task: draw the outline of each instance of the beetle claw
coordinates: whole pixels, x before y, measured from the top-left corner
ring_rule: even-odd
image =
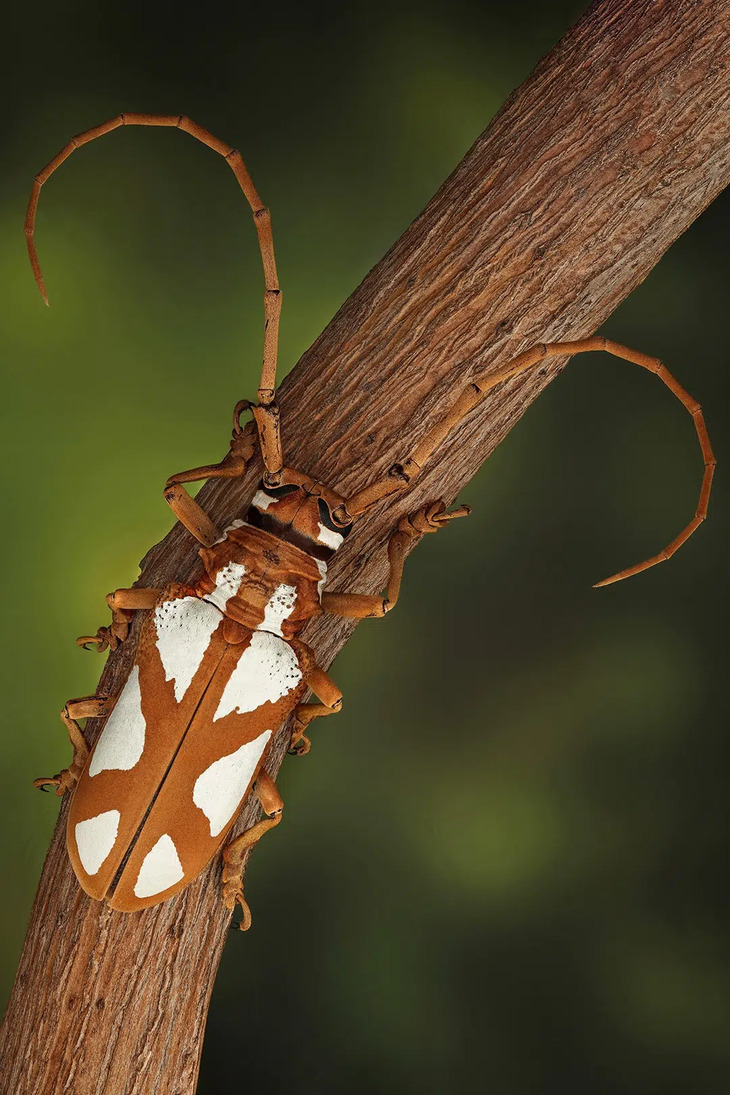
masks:
[[[76,644],[87,651],[95,647],[98,652],[103,652],[108,648],[113,653],[127,636],[130,621],[126,620],[114,620],[110,626],[100,626],[94,636],[81,636],[76,639]]]
[[[73,767],[69,769],[65,769],[53,777],[39,777],[33,781],[34,787],[47,793],[51,787],[55,787],[57,796],[62,796],[73,789],[78,779],[78,773],[74,771]]]
[[[241,908],[241,920],[237,922],[232,921],[230,926],[232,930],[237,930],[243,932],[247,931],[251,927],[252,919],[250,909],[243,896],[243,891],[238,891],[234,897],[234,910],[237,903]]]
[[[103,652],[110,644],[108,632],[110,630],[106,627],[100,627],[95,636],[81,636],[76,639],[76,644],[84,650],[90,650],[95,647],[98,652]]]
[[[42,777],[38,778],[33,781],[35,788],[45,793],[49,793],[49,786],[59,786],[61,781],[59,776],[54,777]]]
[[[287,751],[289,755],[300,756],[304,756],[308,754],[311,748],[311,741],[306,735],[302,734],[290,747]]]

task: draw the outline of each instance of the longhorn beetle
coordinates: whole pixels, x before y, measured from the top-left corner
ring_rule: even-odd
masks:
[[[307,621],[323,612],[356,619],[384,616],[397,602],[407,548],[413,540],[471,512],[466,505],[448,512],[442,501],[434,501],[399,521],[388,542],[389,576],[385,596],[324,591],[328,563],[362,514],[386,497],[409,486],[445,437],[493,387],[550,357],[603,350],[656,373],[692,415],[704,459],[704,472],[696,515],[663,551],[596,584],[600,586],[628,577],[670,557],[705,520],[715,463],[701,408],[658,360],[599,336],[576,341],[532,346],[497,371],[473,379],[405,459],[381,478],[347,498],[300,470],[285,467],[275,385],[281,295],[277,276],[269,211],[262,203],[239,153],[186,117],[124,114],[74,137],[34,180],[25,227],[31,265],[45,303],[49,303],[34,242],[34,224],[41,187],[59,165],[78,147],[123,125],[178,127],[225,157],[252,210],[263,264],[265,327],[262,369],[256,404],[243,399],[236,404],[229,452],[219,464],[198,467],[169,477],[163,495],[176,516],[200,543],[204,574],[192,585],[118,589],[107,597],[112,622],[76,642],[103,651],[126,641],[135,612],[147,612],[134,664],[117,697],[92,696],[67,702],[61,714],[73,746],[72,764],[55,776],[34,780],[40,790],[55,786],[59,795],[73,791],[67,830],[69,856],[83,890],[117,910],[133,911],[165,900],[192,882],[222,846],[224,904],[232,911],[242,906],[241,930],[250,926],[250,913],[242,892],[243,854],[281,820],[283,804],[275,785],[263,768],[272,737],[290,713],[295,713],[289,752],[304,755],[311,746],[305,732],[312,721],[341,710],[342,694],[298,636]],[[209,478],[241,476],[259,444],[265,473],[246,513],[221,532],[185,489],[185,484]],[[252,785],[266,816],[238,837],[225,843],[242,802]],[[106,716],[102,734],[90,753],[77,719]],[[301,702],[309,688],[318,702]],[[253,418],[244,426],[240,419],[250,409]]]

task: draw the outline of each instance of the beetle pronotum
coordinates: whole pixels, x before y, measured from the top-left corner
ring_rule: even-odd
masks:
[[[36,178],[28,207],[26,234],[33,271],[44,300],[48,302],[34,241],[35,216],[42,184],[76,148],[124,124],[179,127],[225,157],[251,206],[263,263],[265,319],[263,362],[256,405],[242,399],[234,408],[232,441],[224,461],[172,475],[163,493],[176,516],[200,543],[204,573],[192,586],[118,589],[107,597],[112,623],[76,641],[81,645],[113,650],[127,638],[134,612],[147,612],[134,665],[117,697],[92,696],[67,702],[61,715],[73,743],[73,763],[54,777],[35,780],[36,787],[56,786],[58,795],[73,791],[67,828],[69,856],[84,891],[121,911],[134,911],[167,899],[194,879],[222,846],[223,850],[223,900],[229,909],[242,906],[241,929],[250,926],[250,914],[243,896],[242,865],[245,852],[281,819],[283,804],[275,785],[263,769],[272,736],[291,712],[295,714],[289,752],[305,754],[311,746],[305,732],[312,720],[341,710],[342,695],[298,635],[309,619],[324,612],[357,619],[384,616],[397,602],[408,544],[470,512],[466,505],[447,513],[443,501],[430,502],[399,522],[388,543],[390,571],[385,596],[326,592],[327,564],[360,516],[384,498],[408,487],[446,436],[496,385],[552,356],[603,350],[656,373],[692,415],[704,459],[704,473],[695,517],[663,551],[600,582],[599,586],[628,577],[671,557],[706,517],[715,461],[701,409],[659,360],[601,337],[531,347],[498,370],[475,378],[409,454],[383,477],[348,498],[298,470],[285,467],[276,394],[278,328],[281,305],[269,211],[261,201],[239,153],[184,116],[123,114],[72,139]],[[221,532],[183,486],[210,477],[240,477],[259,444],[265,473],[245,515]],[[237,838],[225,841],[251,786],[266,816]],[[103,731],[90,753],[77,719],[106,715]],[[253,419],[243,427],[240,417],[250,409]],[[301,702],[309,688],[318,702]]]

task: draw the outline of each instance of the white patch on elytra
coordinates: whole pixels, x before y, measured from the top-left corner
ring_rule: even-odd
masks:
[[[321,543],[334,550],[336,550],[343,543],[344,537],[340,534],[328,528],[319,521],[319,531],[317,539]]]
[[[266,493],[262,490],[258,488],[252,500],[252,505],[261,510],[267,510],[270,505],[274,503],[276,499]]]
[[[224,529],[222,535],[213,543],[217,544],[223,542],[231,531],[246,525],[246,521],[242,519],[237,519]]]
[[[265,608],[263,621],[257,626],[257,630],[270,632],[278,636],[282,636],[281,624],[290,616],[295,606],[297,597],[297,590],[295,586],[284,584],[280,584],[269,599]]]
[[[275,702],[296,688],[303,676],[295,653],[286,641],[266,631],[257,631],[252,634],[250,643],[240,657],[226,684],[214,716],[214,722],[236,710],[240,714],[253,711],[266,702]]]
[[[216,605],[221,611],[225,611],[225,606],[228,600],[237,594],[246,571],[245,564],[233,561],[217,572],[215,580],[216,586],[212,592],[206,595],[206,600]]]
[[[323,560],[317,559],[316,562],[320,575],[320,579],[317,585],[317,589],[318,595],[321,599],[323,588],[327,578],[327,563]]]
[[[224,829],[234,814],[247,788],[265,748],[272,734],[272,730],[266,730],[255,739],[243,745],[236,751],[212,763],[196,780],[193,791],[193,801],[203,812],[209,820],[211,837],[215,837]]]
[[[184,872],[174,842],[168,834],[163,834],[147,854],[142,863],[134,889],[134,894],[141,899],[161,892],[174,885],[183,878]]]
[[[176,702],[182,700],[201,662],[212,636],[222,617],[218,608],[209,602],[192,596],[163,602],[154,611],[154,622],[157,634],[156,644],[160,654],[167,681],[173,679]]]
[[[143,753],[145,740],[146,721],[142,712],[139,679],[139,665],[134,665],[111,714],[107,720],[92,757],[88,771],[89,776],[93,777],[105,770],[130,770],[136,765]]]
[[[110,853],[116,840],[121,813],[117,810],[109,810],[87,820],[77,823],[74,831],[79,857],[83,867],[87,874],[92,875],[96,874]]]

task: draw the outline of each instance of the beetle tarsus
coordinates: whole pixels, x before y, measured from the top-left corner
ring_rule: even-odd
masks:
[[[230,927],[234,930],[243,932],[248,931],[252,923],[252,916],[248,905],[244,898],[242,890],[235,893],[233,909],[237,903],[241,909],[241,919],[238,921],[232,920]]]
[[[121,608],[115,603],[115,598],[120,591],[108,595],[106,599],[112,613],[112,624],[98,628],[95,636],[81,636],[76,639],[76,644],[86,650],[96,647],[97,652],[101,653],[108,649],[113,653],[128,636],[130,624],[134,615],[134,611]]]
[[[109,649],[114,652],[119,644],[119,641],[112,631],[111,627],[103,626],[98,628],[95,636],[81,636],[76,639],[76,645],[85,650],[90,650],[95,649],[99,654]]]
[[[60,717],[67,729],[73,749],[73,756],[71,764],[53,777],[41,777],[34,780],[34,787],[47,792],[49,786],[57,786],[57,795],[62,795],[73,790],[86,766],[89,756],[89,750],[81,728],[76,720],[80,718],[98,717],[106,714],[108,697],[103,694],[68,700],[60,714]]]
[[[419,535],[437,531],[446,525],[449,521],[471,515],[471,506],[462,505],[451,511],[446,511],[446,503],[439,499],[423,505],[414,513],[407,517],[402,518],[398,525],[398,530],[413,538]]]
[[[289,755],[298,756],[305,756],[310,752],[311,746],[311,741],[303,732],[305,726],[295,723],[295,727],[289,747],[287,751]]]
[[[33,784],[35,788],[44,792],[48,793],[51,786],[57,787],[56,795],[62,796],[73,788],[79,778],[69,769],[63,770],[54,777],[40,777],[34,780]]]

